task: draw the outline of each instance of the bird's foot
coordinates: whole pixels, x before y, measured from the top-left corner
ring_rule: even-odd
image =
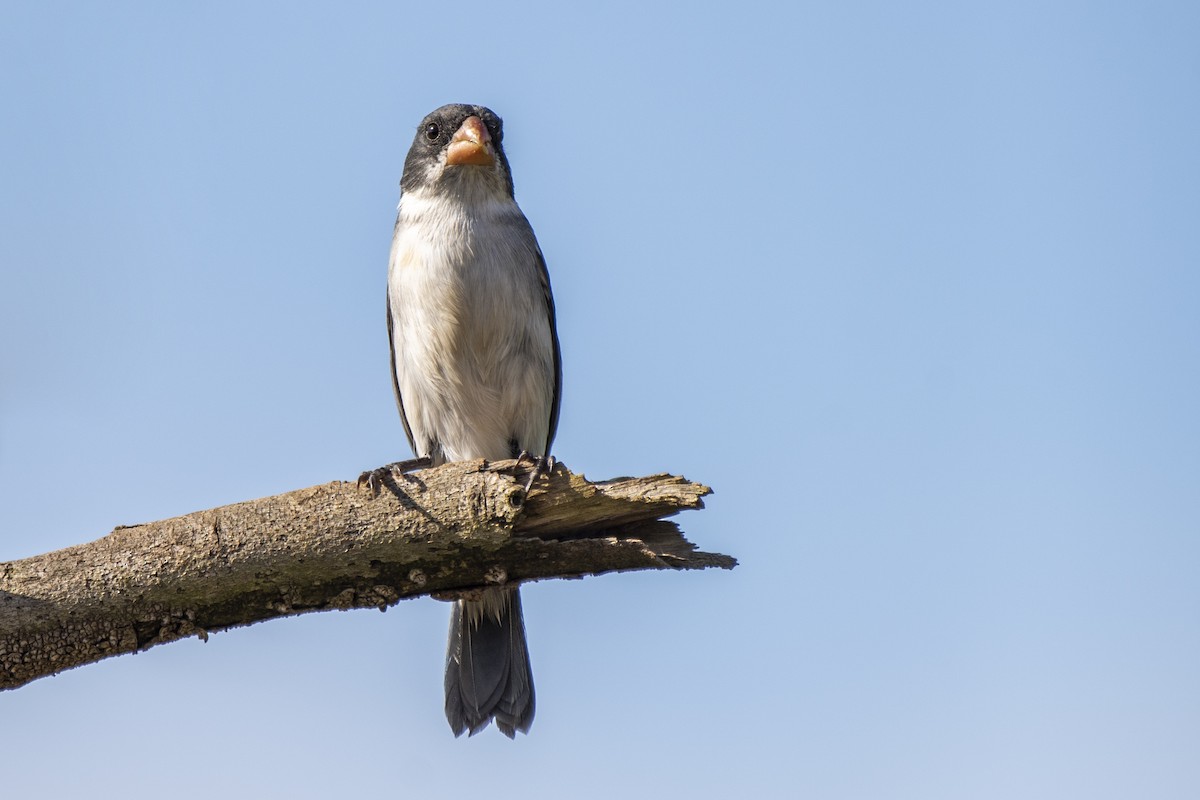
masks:
[[[365,485],[370,491],[373,496],[378,496],[380,489],[390,478],[394,483],[398,478],[405,477],[413,470],[430,467],[432,463],[431,457],[424,456],[388,464],[362,473],[357,480],[357,485],[360,489]]]
[[[523,461],[528,460],[533,463],[534,467],[524,488],[527,495],[537,478],[544,474],[552,472],[556,463],[554,456],[539,456],[535,457],[526,450],[522,450],[518,455],[516,460],[518,467]]]

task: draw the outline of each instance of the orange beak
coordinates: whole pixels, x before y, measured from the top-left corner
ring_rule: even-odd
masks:
[[[476,116],[469,116],[452,137],[446,159],[447,165],[493,166],[495,161],[494,152],[490,136],[484,123]]]

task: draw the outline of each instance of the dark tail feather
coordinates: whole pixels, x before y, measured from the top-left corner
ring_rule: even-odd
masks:
[[[488,589],[479,601],[456,601],[452,612],[445,675],[445,708],[447,719],[457,737],[467,730],[472,735],[485,728],[494,717],[500,730],[512,739],[517,731],[527,733],[532,723],[535,709],[535,697],[519,593],[516,589]]]

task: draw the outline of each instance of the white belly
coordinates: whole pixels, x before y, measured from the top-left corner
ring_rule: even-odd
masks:
[[[468,211],[406,195],[402,202],[389,272],[389,302],[391,307],[398,388],[417,455],[432,455],[437,462],[478,458],[499,459],[511,457],[513,446],[540,455],[546,447],[554,390],[554,361],[552,336],[536,241],[514,202],[498,203]]]

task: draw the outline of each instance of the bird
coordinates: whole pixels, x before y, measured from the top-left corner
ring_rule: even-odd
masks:
[[[525,491],[549,462],[561,404],[562,365],[553,298],[546,262],[529,221],[516,203],[510,166],[503,147],[503,120],[487,107],[449,103],[422,119],[405,160],[388,270],[387,315],[393,387],[405,433],[416,458],[396,465],[402,469],[472,459],[533,458],[536,466]],[[486,587],[478,600],[456,600],[452,608],[444,678],[446,718],[455,736],[479,733],[493,720],[508,738],[529,731],[535,713],[535,693],[519,591],[515,586]]]

